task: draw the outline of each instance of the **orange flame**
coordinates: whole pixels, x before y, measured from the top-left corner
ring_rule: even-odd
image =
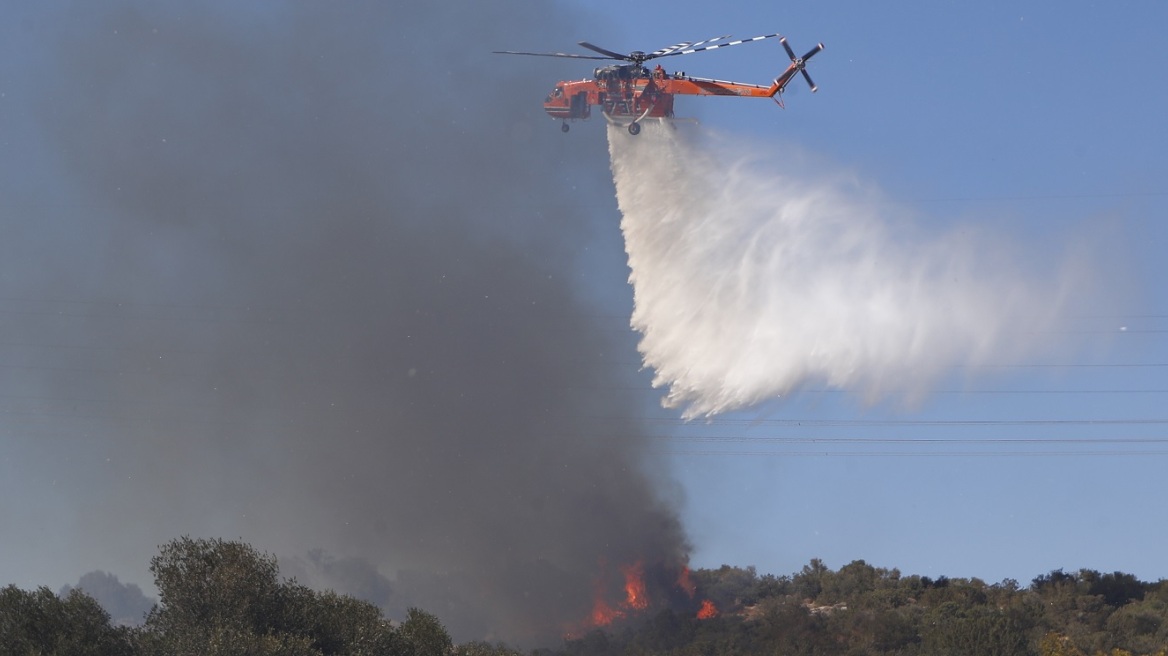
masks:
[[[643,576],[643,564],[640,560],[633,564],[621,568],[625,579],[626,600],[625,605],[630,608],[638,610],[643,610],[647,608],[649,603]]]
[[[705,599],[702,603],[701,607],[696,615],[697,619],[704,620],[713,618],[718,616],[719,612],[714,604],[711,600]]]
[[[696,588],[690,577],[690,571],[687,566],[683,566],[678,576],[677,583],[677,587],[684,591],[691,599],[695,596]]]
[[[594,591],[592,609],[586,624],[592,628],[607,627],[618,621],[635,616],[649,608],[651,604],[645,579],[645,570],[643,562],[639,560],[631,564],[619,567],[624,579],[624,600],[617,601],[607,594],[605,573],[606,563],[602,558],[599,563],[599,574],[593,580]],[[678,585],[693,597],[695,586],[689,581],[687,569],[678,574]],[[566,629],[565,637],[569,638],[584,628],[578,626]]]
[[[595,599],[591,616],[591,622],[593,626],[598,627],[607,626],[616,620],[624,617],[622,612],[609,606],[603,599],[599,597]]]

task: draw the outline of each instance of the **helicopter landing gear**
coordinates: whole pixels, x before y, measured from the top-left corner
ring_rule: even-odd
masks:
[[[568,124],[564,122],[561,127],[561,132],[565,133],[569,132],[570,128]]]
[[[634,136],[639,134],[641,130],[640,124],[636,122],[631,122],[627,128],[629,133]]]

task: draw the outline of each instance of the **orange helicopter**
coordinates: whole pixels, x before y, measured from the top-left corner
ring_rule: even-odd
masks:
[[[648,118],[659,119],[673,118],[675,95],[707,95],[774,98],[782,107],[781,94],[796,73],[801,73],[814,93],[817,89],[805,69],[807,60],[825,48],[821,42],[801,57],[797,57],[785,38],[778,33],[725,42],[729,35],[696,42],[683,42],[648,53],[638,51],[622,54],[582,41],[578,44],[603,56],[560,53],[544,53],[513,51],[494,51],[495,54],[525,55],[581,59],[626,61],[630,63],[595,68],[593,79],[559,82],[544,101],[545,111],[554,118],[563,120],[562,131],[569,132],[568,120],[589,119],[593,105],[601,107],[603,115],[610,123],[626,126],[630,134],[637,135],[641,130],[640,121]],[[653,59],[677,56],[743,44],[778,37],[792,63],[769,86],[688,76],[683,72],[669,73],[659,64],[651,71],[644,64]]]

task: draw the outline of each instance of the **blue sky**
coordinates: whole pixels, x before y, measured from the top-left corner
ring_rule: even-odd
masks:
[[[203,34],[198,11],[162,22],[162,39],[217,66],[282,73],[286,63],[242,47],[254,37],[319,76],[311,89],[292,76],[275,88],[232,87],[245,107],[274,110],[271,123],[218,116],[280,157],[256,161],[239,138],[204,132],[200,105],[168,104],[169,76],[189,61],[126,57],[123,70],[96,67],[83,78],[55,78],[61,44],[117,42],[74,12],[68,22],[38,4],[4,9],[0,29],[0,209],[6,232],[0,262],[0,406],[0,583],[58,586],[101,568],[143,585],[154,545],[183,533],[255,539],[262,549],[325,547],[340,556],[369,556],[369,536],[347,527],[371,514],[347,509],[348,496],[384,492],[376,459],[328,452],[328,443],[281,444],[271,426],[322,421],[340,399],[311,388],[282,397],[259,384],[241,391],[260,411],[241,414],[208,380],[236,389],[226,374],[253,354],[301,363],[266,322],[361,340],[365,333],[315,322],[356,285],[345,258],[379,260],[392,241],[368,241],[372,254],[313,259],[299,255],[335,237],[328,223],[285,224],[296,203],[247,195],[270,222],[137,222],[118,215],[170,207],[165,183],[174,185],[185,220],[220,211],[214,193],[231,193],[237,170],[195,166],[208,188],[149,173],[175,143],[198,156],[203,138],[235,155],[261,190],[304,160],[334,155],[310,130],[322,124],[362,158],[348,177],[394,189],[395,179],[376,167],[409,165],[403,177],[427,192],[416,212],[426,216],[475,180],[447,170],[503,136],[520,147],[484,157],[478,173],[490,183],[505,169],[536,170],[578,202],[544,207],[536,189],[488,188],[482,196],[513,212],[477,218],[472,235],[499,249],[527,240],[555,248],[526,256],[575,261],[566,293],[590,300],[590,317],[627,347],[617,358],[628,384],[606,392],[630,400],[649,432],[661,493],[678,502],[697,566],[738,565],[784,575],[819,557],[834,569],[856,559],[910,573],[1026,581],[1057,568],[1130,572],[1148,581],[1168,576],[1161,545],[1168,539],[1168,412],[1168,292],[1164,288],[1167,190],[1163,28],[1168,8],[1156,3],[717,3],[600,0],[549,4],[548,17],[529,10],[481,32],[451,11],[460,51],[429,52],[434,35],[363,22],[383,49],[333,52],[348,40],[301,23],[266,22],[266,4],[243,16],[234,4],[216,5],[233,27],[221,43],[190,45],[175,24]],[[769,101],[682,97],[676,111],[735,141],[876,187],[914,223],[937,234],[988,229],[1039,271],[1054,265],[1068,239],[1092,242],[1107,303],[1068,319],[1051,341],[1074,335],[1074,352],[974,372],[955,370],[917,407],[866,403],[846,390],[809,389],[747,411],[690,424],[658,406],[659,394],[638,367],[628,320],[632,302],[600,120],[578,125],[564,136],[539,104],[556,80],[588,76],[594,63],[488,56],[493,49],[573,51],[580,39],[622,52],[727,34],[745,36],[783,32],[797,52],[825,43],[808,69],[821,89],[813,96],[797,78],[781,110]],[[770,41],[667,61],[695,75],[765,84],[787,65],[777,41]],[[106,80],[150,82],[132,89],[177,117],[161,128],[143,111],[141,133],[89,132],[90,108],[44,101],[61,96],[108,100],[111,114],[132,106]],[[121,202],[124,163],[63,146],[76,137],[105,147],[127,140],[145,153],[140,197]],[[379,476],[354,483],[321,477],[299,487],[304,462],[333,461]],[[365,373],[364,361],[338,339],[295,374],[348,363]],[[381,152],[411,139],[380,124],[405,115],[412,133],[447,135],[395,159]],[[455,61],[418,102],[415,65],[436,81],[433,59]],[[308,184],[295,195],[275,186],[270,198],[315,201],[328,187]],[[261,435],[226,457],[206,445],[227,450],[240,425]],[[277,386],[296,375],[267,362],[261,382]],[[455,262],[444,273],[476,290],[477,275]],[[290,136],[277,130],[313,112],[325,118]],[[204,442],[139,439],[150,431],[186,438],[205,426]],[[532,206],[542,212],[536,225],[515,217]],[[256,256],[245,280],[227,275]],[[286,34],[320,36],[288,47]],[[368,67],[328,69],[332,58]],[[418,103],[450,122],[434,125]],[[397,281],[376,268],[375,284]],[[215,90],[214,76],[193,78]]]
[[[685,515],[700,566],[755,564],[762,572],[789,573],[816,556],[836,568],[856,558],[911,573],[1025,581],[1056,568],[1119,570],[1154,580],[1168,575],[1159,547],[1167,527],[1164,443],[1124,441],[1164,438],[1168,311],[1163,266],[1167,131],[1160,116],[1166,92],[1153,78],[1168,62],[1156,32],[1168,11],[1155,3],[877,3],[845,2],[774,5],[652,2],[638,5],[637,14],[652,20],[620,20],[603,43],[582,29],[579,37],[618,51],[653,49],[675,41],[729,33],[742,37],[778,31],[801,53],[820,40],[827,47],[808,67],[820,89],[814,96],[796,79],[781,111],[768,102],[681,98],[677,113],[699,116],[703,124],[763,148],[804,150],[880,189],[927,229],[959,230],[966,225],[992,228],[1040,266],[1069,235],[1100,229],[1097,252],[1120,308],[1074,317],[1064,330],[1082,334],[1075,354],[965,376],[958,371],[917,409],[869,405],[846,393],[810,390],[752,411],[689,426],[663,421],[675,472],[685,492]],[[669,60],[670,67],[710,77],[763,83],[783,68],[778,44],[767,42]],[[776,442],[776,439],[944,439],[952,443],[850,445]],[[592,2],[581,6],[588,15],[619,16],[628,12],[623,2]],[[702,436],[749,439],[726,443],[695,441]],[[1069,439],[1085,441],[1042,444],[1032,440]]]

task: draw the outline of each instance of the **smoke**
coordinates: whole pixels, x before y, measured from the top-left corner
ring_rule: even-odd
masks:
[[[619,363],[633,353],[633,341],[608,331],[582,290],[585,247],[618,226],[591,199],[611,196],[599,140],[566,140],[539,108],[550,82],[569,75],[562,62],[490,59],[491,49],[573,42],[572,15],[536,0],[486,3],[68,3],[27,10],[24,69],[6,88],[20,106],[3,116],[23,165],[21,201],[6,187],[4,258],[5,375],[2,381],[10,451],[0,508],[7,561],[26,571],[46,557],[61,571],[144,569],[159,544],[184,534],[242,539],[276,555],[316,554],[284,562],[400,609],[415,603],[436,612],[458,639],[489,637],[535,644],[557,639],[563,626],[588,615],[598,562],[682,563],[688,548],[670,494],[643,457],[642,407],[612,391],[630,384]]]
[[[57,593],[64,598],[75,588],[96,600],[109,615],[111,623],[118,626],[139,626],[143,624],[147,615],[156,602],[145,596],[139,586],[132,584],[122,584],[117,576],[101,571],[92,571],[81,576],[76,586],[66,585]]]
[[[642,334],[639,348],[659,387],[669,388],[664,403],[694,417],[731,411],[815,385],[854,391],[870,402],[891,398],[914,404],[955,367],[1010,363],[1051,346],[1051,329],[1060,323],[1076,293],[1083,293],[1091,276],[1080,258],[1070,258],[1055,272],[1040,270],[1042,263],[1020,257],[1007,240],[968,225],[947,234],[930,234],[915,225],[906,212],[855,180],[817,171],[809,159],[787,150],[780,159],[722,137],[647,124],[642,135],[634,139],[618,127],[609,127],[609,148],[635,296],[632,326]]]

